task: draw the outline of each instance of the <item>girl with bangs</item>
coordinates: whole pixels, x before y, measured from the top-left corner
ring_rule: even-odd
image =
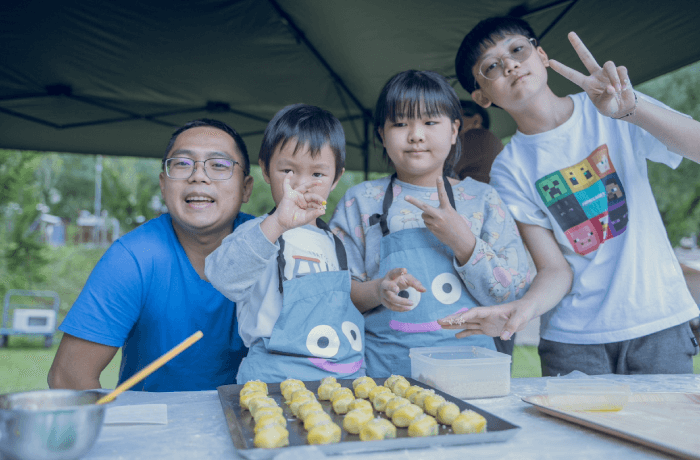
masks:
[[[439,325],[438,320],[480,305],[493,305],[522,297],[530,282],[529,265],[525,250],[513,219],[492,187],[469,178],[460,181],[451,177],[452,168],[460,157],[459,132],[462,119],[458,96],[445,78],[434,72],[409,70],[395,75],[385,85],[378,99],[375,111],[375,131],[384,148],[384,156],[395,170],[394,174],[377,180],[364,182],[350,189],[339,204],[330,223],[331,229],[345,244],[352,281],[351,296],[354,304],[365,317],[367,375],[381,378],[392,374],[411,375],[409,348],[467,345],[496,349],[490,336],[474,334],[468,329],[455,334]]]

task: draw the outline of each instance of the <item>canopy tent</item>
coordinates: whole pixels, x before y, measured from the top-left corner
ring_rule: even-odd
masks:
[[[1,2],[0,11],[0,148],[93,154],[161,157],[170,133],[190,119],[209,117],[226,121],[243,135],[254,163],[266,123],[282,106],[300,101],[328,109],[343,121],[347,139],[347,169],[384,171],[380,146],[375,145],[371,114],[380,89],[390,76],[405,69],[433,70],[453,78],[455,53],[464,35],[482,18],[510,13],[529,20],[549,56],[584,71],[565,34],[574,29],[601,64],[608,59],[627,66],[633,83],[639,83],[700,60],[700,3],[694,0],[616,2],[607,0],[459,1],[298,0],[112,1],[111,0]],[[489,109],[494,133],[504,138],[516,130],[510,116],[497,109]],[[550,84],[556,94],[579,92],[579,88],[550,71]],[[454,86],[461,98],[470,98],[454,78]]]

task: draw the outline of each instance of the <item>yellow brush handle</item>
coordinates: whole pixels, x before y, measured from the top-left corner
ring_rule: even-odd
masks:
[[[174,357],[199,340],[203,335],[202,331],[198,331],[157,359],[127,380],[120,385],[111,392],[97,401],[96,404],[102,404],[110,402],[123,392],[128,390],[136,384],[158,369]]]

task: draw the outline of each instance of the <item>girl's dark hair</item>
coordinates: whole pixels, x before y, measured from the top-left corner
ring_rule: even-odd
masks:
[[[284,107],[274,116],[265,129],[259,155],[265,167],[265,172],[269,174],[269,165],[274,152],[277,147],[283,149],[287,142],[293,139],[297,142],[293,154],[295,154],[307,145],[312,158],[317,157],[324,146],[329,145],[335,157],[335,174],[334,181],[339,178],[345,164],[345,140],[344,131],[340,122],[334,115],[327,111],[318,107],[304,104],[295,104]]]
[[[245,176],[248,176],[250,172],[250,163],[247,148],[241,136],[232,128],[227,124],[218,120],[205,118],[202,118],[188,122],[173,133],[166,148],[162,163],[163,169],[165,166],[165,162],[176,141],[177,137],[183,132],[189,129],[193,128],[206,126],[215,128],[225,132],[232,137],[239,150],[244,161],[244,172]]]
[[[498,39],[503,39],[507,35],[522,35],[529,39],[534,37],[537,41],[537,37],[529,24],[524,19],[508,16],[486,18],[481,21],[465,36],[458,50],[455,61],[455,69],[458,80],[464,89],[470,93],[479,88],[472,70],[488,47],[495,45]]]
[[[461,106],[458,96],[447,80],[441,74],[431,71],[408,70],[399,73],[392,77],[384,86],[377,101],[374,116],[374,126],[376,135],[381,140],[379,129],[383,127],[387,120],[393,123],[400,117],[411,119],[419,118],[423,116],[446,116],[454,123],[457,119],[462,126]],[[461,152],[461,143],[458,135],[457,140],[446,160],[443,170],[446,175],[452,175],[452,169],[459,159]],[[383,155],[385,160],[392,164],[384,148]]]

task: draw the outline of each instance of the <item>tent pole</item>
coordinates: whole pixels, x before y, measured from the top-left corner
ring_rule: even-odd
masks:
[[[362,146],[362,151],[364,163],[363,162],[364,170],[364,179],[365,181],[369,180],[369,128],[370,118],[368,113],[365,113],[363,118],[364,132],[364,138]]]

